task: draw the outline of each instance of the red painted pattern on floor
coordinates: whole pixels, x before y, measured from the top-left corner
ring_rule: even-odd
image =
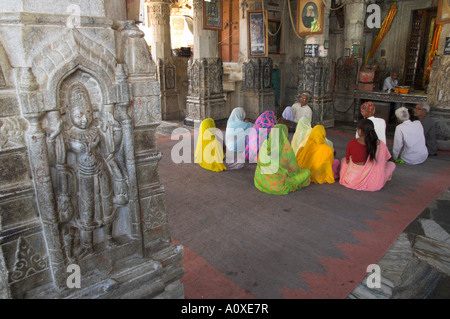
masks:
[[[181,263],[185,270],[185,274],[181,281],[184,287],[185,299],[256,299],[253,295],[247,292],[225,276],[193,251],[185,246],[184,247],[184,256]]]
[[[381,259],[405,228],[422,213],[425,208],[444,190],[450,186],[450,169],[446,169],[439,174],[435,174],[432,178],[417,183],[421,186],[403,192],[400,196],[393,197],[399,202],[386,204],[391,210],[375,211],[381,220],[367,220],[367,224],[371,227],[372,231],[356,231],[352,234],[359,240],[360,244],[349,244],[337,243],[336,246],[345,253],[346,259],[339,259],[321,258],[320,261],[326,270],[326,275],[311,273],[298,273],[307,283],[309,288],[307,291],[290,289],[281,289],[284,297],[290,299],[296,298],[323,299],[340,299],[345,298],[351,293],[358,283],[362,281],[367,274],[366,270],[368,265],[375,264]]]

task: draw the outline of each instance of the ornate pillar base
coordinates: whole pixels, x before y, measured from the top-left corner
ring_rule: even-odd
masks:
[[[187,107],[188,115],[185,119],[185,125],[193,126],[195,122],[200,122],[207,118],[211,118],[217,121],[226,119],[229,114],[226,114],[226,108],[224,99],[222,94],[218,96],[211,96],[207,98],[192,97],[190,96],[187,97]]]
[[[271,110],[275,111],[275,96],[272,82],[273,62],[271,58],[252,58],[248,62],[243,64],[242,68],[243,72],[242,97],[241,104],[245,111],[248,119],[256,120],[260,114],[267,110]]]
[[[187,110],[187,115],[185,119],[185,124],[193,126],[195,122],[200,122],[207,118],[211,118],[215,120],[222,120],[227,118],[229,114],[224,98],[222,82],[223,69],[222,60],[214,58],[205,58],[193,61],[192,57],[189,62],[188,69],[189,86],[186,106]]]
[[[301,94],[305,92],[309,93],[311,97],[309,104],[313,112],[312,121],[312,126],[319,124],[323,125],[326,127],[334,127],[334,116],[331,83],[331,60],[326,57],[305,57],[300,60],[298,77],[299,79],[298,90],[298,94]]]

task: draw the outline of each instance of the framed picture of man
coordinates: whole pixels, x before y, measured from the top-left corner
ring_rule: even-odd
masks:
[[[252,57],[262,57],[267,56],[268,48],[267,41],[268,43],[267,22],[267,10],[265,15],[262,11],[248,11],[248,34],[249,56]]]
[[[203,29],[218,30],[222,30],[222,2],[224,0],[213,0],[207,1],[203,0]]]
[[[281,52],[281,20],[269,19],[268,22],[268,42],[269,54],[280,54]]]
[[[322,0],[298,0],[297,6],[298,10],[297,15],[297,31],[299,35],[318,34],[323,34],[323,26],[324,6]]]
[[[440,0],[439,3],[438,8],[437,19],[437,23],[440,24],[450,23],[450,0]]]

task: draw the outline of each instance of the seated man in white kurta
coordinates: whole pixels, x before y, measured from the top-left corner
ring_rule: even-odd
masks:
[[[394,112],[400,124],[396,127],[394,135],[394,140],[392,156],[395,161],[400,158],[407,164],[413,165],[425,162],[428,157],[428,151],[425,139],[423,126],[419,120],[411,121],[408,109],[404,107],[400,107]]]
[[[302,94],[297,96],[298,102],[294,103],[292,107],[294,115],[294,122],[298,122],[300,118],[305,117],[307,117],[312,123],[312,111],[308,104],[310,97],[308,93],[304,93]]]

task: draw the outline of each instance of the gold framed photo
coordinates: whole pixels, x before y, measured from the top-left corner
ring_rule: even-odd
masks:
[[[440,0],[439,3],[437,17],[437,23],[440,24],[450,23],[450,0]]]
[[[323,32],[324,9],[324,5],[322,0],[298,0],[297,5],[298,10],[297,13],[297,31],[299,35],[318,34],[322,34]]]

